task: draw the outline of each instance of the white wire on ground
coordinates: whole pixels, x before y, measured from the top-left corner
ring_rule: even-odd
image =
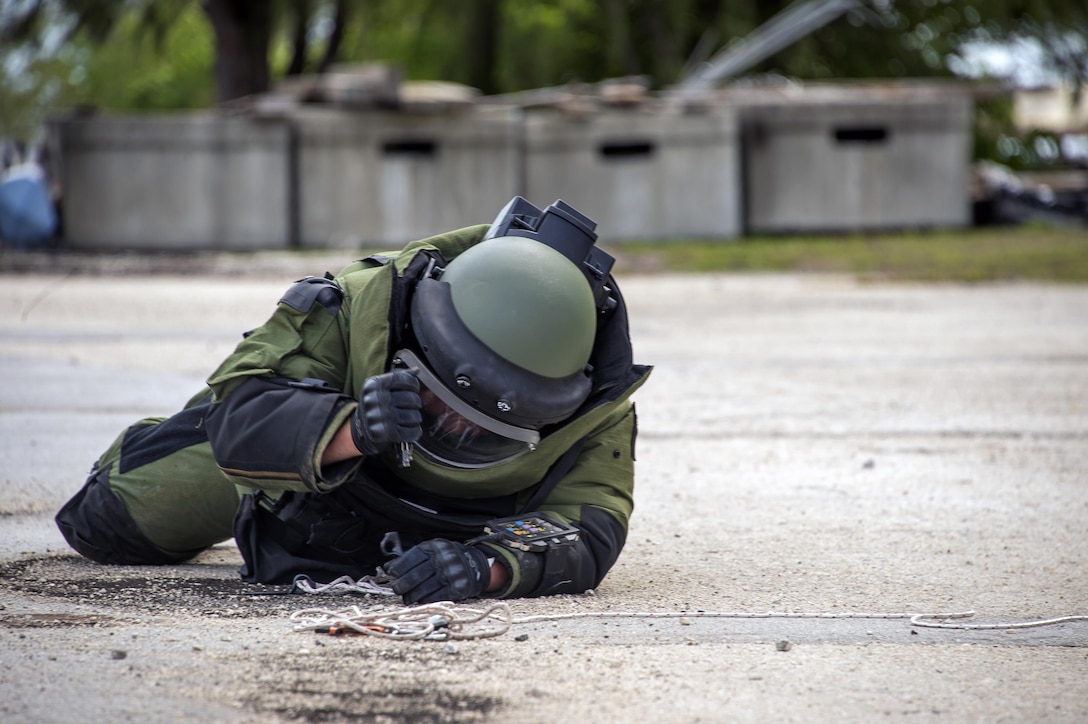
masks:
[[[975,616],[975,611],[937,613],[793,612],[717,612],[710,611],[626,612],[596,611],[535,615],[513,618],[508,603],[493,602],[483,609],[447,602],[365,612],[357,606],[338,611],[324,608],[306,608],[291,614],[296,630],[315,630],[331,634],[356,633],[384,638],[442,640],[488,638],[503,635],[514,625],[550,621],[586,619],[683,619],[706,618],[737,619],[907,619],[912,626],[940,629],[969,630],[1005,630],[1038,627],[1070,622],[1088,621],[1088,615],[1071,615],[1039,620],[988,624],[973,624],[960,621]],[[307,594],[333,594],[360,593],[390,596],[395,595],[383,579],[368,575],[357,580],[344,576],[326,584],[315,583],[306,576],[299,576],[293,584],[297,589]]]
[[[522,617],[514,619],[514,624],[571,619],[600,618],[648,618],[652,619],[671,618],[712,618],[757,619],[783,618],[796,619],[912,619],[919,617],[948,620],[973,617],[974,611],[942,613],[935,614],[856,612],[735,612],[693,611],[695,612],[581,612],[561,614],[545,614]]]
[[[966,630],[1000,630],[1028,628],[1046,626],[1069,622],[1082,621],[1088,621],[1088,615],[1071,615],[1039,620],[1018,622],[987,624],[950,623],[929,620],[940,617],[940,615],[918,614],[911,617],[911,624],[920,627]]]
[[[316,583],[308,576],[299,575],[295,578],[293,584],[295,588],[304,593],[311,594],[319,594],[342,595],[352,593],[368,594],[390,596],[395,595],[384,579],[373,576],[365,576],[358,579],[354,579],[348,576],[342,576],[326,584]]]
[[[1003,630],[1044,626],[1076,621],[1087,621],[1088,617],[1078,615],[1032,621],[991,624],[970,624],[955,621],[975,616],[972,611],[929,614],[909,613],[874,613],[706,612],[584,612],[536,615],[514,618],[505,602],[496,602],[482,609],[442,602],[405,608],[365,611],[356,606],[346,610],[311,608],[297,611],[290,616],[297,630],[313,630],[336,634],[349,632],[386,638],[440,640],[489,638],[503,635],[514,625],[551,621],[586,619],[683,619],[704,618],[739,619],[907,619],[914,626],[930,628],[968,630]]]
[[[513,622],[508,604],[498,601],[482,609],[442,602],[389,610],[364,612],[357,606],[339,611],[317,608],[304,609],[291,614],[296,630],[315,630],[331,634],[356,633],[384,638],[445,640],[490,638],[506,633]]]

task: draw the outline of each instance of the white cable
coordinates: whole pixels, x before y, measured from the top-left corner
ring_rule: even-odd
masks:
[[[342,611],[314,608],[297,611],[291,615],[296,630],[315,630],[336,634],[350,632],[387,638],[440,640],[486,638],[503,635],[514,625],[551,621],[583,619],[678,619],[701,618],[762,619],[909,619],[910,625],[931,628],[969,630],[1001,630],[1045,626],[1068,622],[1088,620],[1088,616],[1077,615],[1032,621],[995,624],[949,623],[958,619],[970,618],[975,615],[972,611],[929,614],[905,613],[708,612],[584,612],[536,615],[513,618],[507,604],[498,602],[481,609],[442,602],[398,609],[365,612],[356,606]]]
[[[971,624],[954,621],[974,617],[975,611],[937,613],[821,612],[720,612],[708,611],[624,612],[596,611],[533,615],[514,618],[506,602],[495,602],[482,609],[445,602],[410,607],[366,612],[356,606],[340,611],[318,608],[301,609],[290,615],[296,630],[317,630],[335,634],[351,632],[385,638],[438,640],[488,638],[503,635],[512,625],[552,621],[587,619],[683,619],[706,618],[757,619],[908,619],[912,626],[941,629],[968,630],[1004,630],[1037,627],[1088,620],[1088,615],[1071,615],[1039,620],[990,624]],[[304,593],[341,595],[347,593],[395,595],[383,579],[370,576],[355,580],[345,576],[326,584],[317,584],[304,575],[295,580],[295,587]]]
[[[391,610],[364,612],[356,606],[344,611],[336,611],[314,608],[297,611],[291,615],[296,630],[317,630],[334,634],[351,632],[383,638],[440,640],[488,638],[501,635],[508,631],[512,622],[509,606],[504,602],[496,602],[483,609],[454,605],[449,601]]]
[[[791,618],[802,619],[913,619],[917,617],[934,618],[946,620],[973,617],[973,611],[932,614],[900,613],[832,612],[719,612],[696,611],[692,612],[582,612],[562,614],[548,614],[520,617],[513,620],[515,624],[530,623],[568,619],[593,618],[723,618],[746,619]]]
[[[918,614],[910,618],[911,625],[922,627],[967,630],[999,630],[1027,628],[1045,626],[1074,621],[1088,621],[1088,615],[1072,615],[1053,618],[1022,622],[1015,622],[1000,624],[953,624],[929,621],[933,618],[940,618],[940,615]]]
[[[298,576],[294,581],[294,587],[303,593],[312,594],[320,594],[341,595],[351,593],[369,594],[390,596],[395,595],[392,589],[387,585],[385,580],[374,576],[365,576],[356,580],[348,576],[342,576],[326,584],[316,583],[307,576]]]

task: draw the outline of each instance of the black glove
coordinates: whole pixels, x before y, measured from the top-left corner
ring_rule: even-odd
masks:
[[[394,592],[401,595],[405,604],[426,603],[441,601],[458,601],[479,596],[485,589],[490,581],[490,568],[485,553],[474,547],[444,539],[433,539],[421,543],[381,568],[392,578],[391,585]]]
[[[359,398],[359,404],[351,421],[351,434],[357,448],[366,455],[378,455],[392,444],[417,441],[421,435],[422,407],[418,377],[406,370],[399,369],[367,378],[362,387]]]

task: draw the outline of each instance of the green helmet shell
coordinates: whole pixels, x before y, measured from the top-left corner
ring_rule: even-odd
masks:
[[[559,252],[535,240],[522,237],[500,237],[485,241],[469,249],[450,262],[440,280],[450,285],[453,304],[457,314],[468,329],[492,350],[513,364],[545,377],[561,378],[582,370],[589,361],[596,333],[596,310],[591,290],[582,272]]]

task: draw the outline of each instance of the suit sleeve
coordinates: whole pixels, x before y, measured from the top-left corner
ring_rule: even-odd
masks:
[[[245,380],[223,400],[213,406],[205,421],[213,454],[220,469],[237,484],[268,491],[283,490],[326,492],[345,482],[361,465],[362,457],[322,467],[321,458],[332,437],[350,416],[356,407],[357,402],[317,379],[292,380],[284,378],[252,377]]]
[[[539,511],[574,525],[580,530],[579,540],[572,545],[552,549],[544,553],[523,552],[495,543],[485,543],[490,552],[501,558],[511,572],[510,584],[496,595],[503,598],[528,597],[565,593],[580,593],[597,587],[617,560],[626,540],[628,522],[633,509],[634,461],[637,420],[634,405],[627,405],[609,418],[603,426],[588,438],[574,466],[539,507]]]
[[[348,366],[341,307],[342,292],[331,280],[308,278],[289,289],[266,324],[251,332],[208,380],[216,401],[205,420],[212,451],[218,465],[236,484],[267,490],[292,490],[324,492],[344,482],[361,462],[357,459],[322,469],[320,459],[333,435],[355,410],[355,398],[342,393]]]

